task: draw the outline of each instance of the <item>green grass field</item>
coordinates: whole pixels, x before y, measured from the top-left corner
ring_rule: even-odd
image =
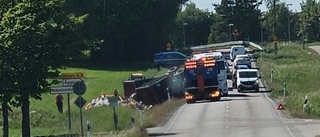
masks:
[[[87,91],[83,96],[83,98],[90,102],[95,99],[103,93],[112,94],[114,88],[117,88],[120,95],[124,96],[122,81],[128,79],[133,72],[141,72],[147,78],[148,78],[163,74],[166,72],[166,68],[159,71],[155,69],[136,69],[124,68],[108,70],[93,70],[77,68],[70,68],[60,71],[64,73],[84,72],[84,80],[87,87]],[[64,93],[64,104],[63,106],[64,114],[58,113],[53,94],[42,94],[42,100],[31,100],[30,111],[33,111],[30,118],[32,136],[39,135],[50,135],[65,134],[69,133],[68,128],[67,97]],[[113,109],[110,107],[97,107],[87,110],[83,110],[84,133],[86,133],[86,121],[90,119],[92,126],[92,132],[107,132],[114,131],[113,116]],[[131,129],[131,115],[134,115],[138,121],[138,111],[122,106],[115,108],[119,118],[118,130]],[[20,108],[14,108],[14,114],[9,117],[10,136],[21,136],[21,113]],[[80,125],[79,108],[73,103],[77,97],[76,95],[72,94],[70,96],[72,129],[72,133],[80,133]],[[1,129],[0,134],[3,134]]]
[[[261,58],[258,59],[258,65],[263,77],[273,89],[271,96],[280,101],[283,96],[283,91],[284,83],[286,83],[286,97],[284,103],[285,108],[292,116],[297,117],[320,117],[320,87],[319,83],[320,79],[320,75],[318,75],[320,72],[320,56],[314,51],[308,48],[306,50],[302,50],[302,45],[297,43],[279,43],[279,49],[276,57],[273,51],[273,44],[269,45],[263,45],[266,51]],[[309,98],[308,104],[305,110],[303,110],[304,98],[308,94]],[[271,70],[273,70],[273,78],[271,83]],[[313,43],[312,45],[317,45],[317,43]]]

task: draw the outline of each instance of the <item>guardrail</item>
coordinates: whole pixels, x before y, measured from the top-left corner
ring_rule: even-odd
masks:
[[[248,41],[232,41],[228,42],[218,43],[212,44],[202,45],[190,47],[190,49],[194,51],[201,50],[212,49],[224,47],[229,47],[233,45],[249,45],[254,47],[260,50],[263,50],[263,48],[259,45],[255,43]]]

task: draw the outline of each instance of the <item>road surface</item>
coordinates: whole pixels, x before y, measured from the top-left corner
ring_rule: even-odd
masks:
[[[278,104],[276,103],[268,97],[268,93],[266,87],[262,84],[260,84],[260,92],[254,93],[246,92],[248,93],[238,93],[236,89],[231,89],[232,85],[231,81],[227,81],[230,88],[229,97],[223,97],[221,101],[213,102],[201,102],[194,104],[185,104],[178,109],[167,122],[166,124],[160,127],[149,128],[147,129],[150,136],[181,137],[260,137],[315,137],[315,135],[320,134],[320,124],[319,120],[299,119],[289,118],[285,117],[281,110],[277,110]]]

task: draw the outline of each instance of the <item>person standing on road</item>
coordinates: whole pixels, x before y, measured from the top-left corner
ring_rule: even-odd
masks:
[[[58,110],[60,113],[63,113],[63,97],[60,93],[56,95],[55,99]]]

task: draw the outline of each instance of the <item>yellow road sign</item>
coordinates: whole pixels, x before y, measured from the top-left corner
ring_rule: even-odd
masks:
[[[277,41],[277,39],[278,41],[277,36],[274,36],[272,37],[273,41]]]
[[[84,75],[84,73],[80,72],[76,73],[62,73],[61,75],[62,79],[73,79],[82,78]]]
[[[170,43],[167,43],[166,47],[169,48],[173,47],[171,46],[173,45],[169,42]]]
[[[233,35],[239,35],[239,33],[236,28],[235,30],[234,28]]]

